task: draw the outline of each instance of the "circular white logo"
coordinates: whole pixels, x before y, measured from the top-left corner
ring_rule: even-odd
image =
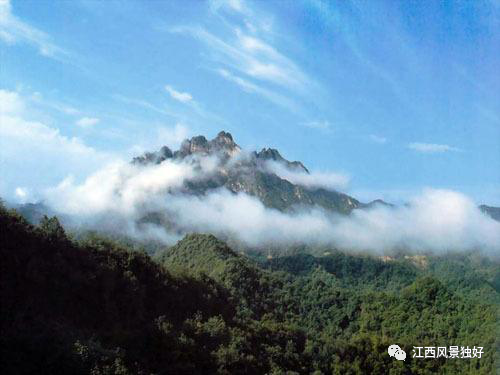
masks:
[[[389,356],[394,357],[398,360],[404,361],[406,357],[406,355],[405,351],[401,349],[398,345],[394,344],[388,347],[388,352]]]

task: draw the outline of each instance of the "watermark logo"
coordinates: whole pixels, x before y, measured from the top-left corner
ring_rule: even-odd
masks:
[[[388,347],[388,353],[390,357],[393,357],[397,359],[397,360],[404,361],[406,357],[406,355],[405,351],[401,349],[398,345],[394,344]]]
[[[464,359],[481,358],[483,353],[483,347],[456,346],[442,347],[433,347],[431,346],[427,347],[413,346],[412,358],[423,358],[427,359],[432,358],[444,358],[449,359],[460,358]],[[397,345],[393,344],[388,347],[388,352],[389,356],[401,361],[406,360],[406,352]]]
[[[471,348],[468,346],[460,346],[438,347],[418,347],[413,346],[413,358],[440,358],[440,357],[453,359],[454,358],[481,358],[483,351],[483,347],[478,347],[474,346]]]

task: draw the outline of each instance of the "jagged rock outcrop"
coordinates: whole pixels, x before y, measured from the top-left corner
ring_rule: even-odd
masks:
[[[282,156],[277,149],[269,148],[264,148],[260,151],[242,155],[238,158],[232,158],[241,153],[241,148],[235,142],[231,134],[221,130],[215,138],[209,141],[202,135],[183,141],[179,150],[173,152],[165,146],[157,152],[147,153],[142,156],[134,158],[132,162],[136,164],[160,163],[167,159],[180,160],[189,157],[218,156],[221,160],[217,170],[204,178],[186,182],[184,192],[199,195],[205,194],[209,191],[223,187],[234,193],[242,192],[257,197],[265,206],[284,211],[307,207],[319,206],[337,212],[345,214],[364,205],[357,200],[345,194],[332,190],[321,188],[311,188],[293,183],[279,176],[266,167],[266,163],[270,161],[278,163],[296,173],[309,173],[308,169],[299,161],[289,161]]]
[[[148,152],[141,156],[133,158],[132,163],[135,164],[140,164],[144,165],[150,163],[159,164],[165,160],[173,157],[173,154],[171,150],[167,146],[163,146],[158,152]]]
[[[215,138],[209,141],[202,135],[196,136],[190,139],[183,140],[179,150],[172,152],[167,146],[163,146],[158,152],[146,152],[144,155],[133,158],[132,163],[144,165],[150,163],[158,164],[167,159],[182,159],[188,156],[197,154],[200,155],[204,155],[215,154],[222,157],[229,157],[235,155],[242,150],[234,141],[231,134],[223,131],[221,131]]]
[[[231,134],[221,130],[215,138],[209,141],[202,135],[193,137],[193,138],[185,140],[181,145],[180,149],[173,154],[174,158],[183,158],[189,155],[196,154],[206,155],[209,154],[217,154],[224,157],[232,156],[242,150],[234,141]]]
[[[307,173],[309,173],[308,169],[299,161],[295,161],[291,162],[287,160],[282,157],[278,150],[270,148],[264,148],[259,152],[254,152],[253,154],[256,159],[260,161],[265,161],[269,160],[281,163],[293,170],[297,171],[301,171]]]

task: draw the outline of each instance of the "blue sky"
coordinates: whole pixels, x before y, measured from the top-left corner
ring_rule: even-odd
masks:
[[[113,158],[126,158],[167,144],[175,148],[184,137],[200,134],[212,137],[220,130],[230,131],[243,148],[276,147],[287,159],[300,160],[311,170],[340,172],[351,177],[347,192],[365,201],[381,197],[397,203],[425,187],[454,189],[469,195],[478,203],[500,204],[500,1],[486,1],[244,1],[10,1],[0,0],[0,103],[3,115],[0,125],[0,196],[11,200],[34,200],[47,187],[53,186],[71,174],[79,180]]]

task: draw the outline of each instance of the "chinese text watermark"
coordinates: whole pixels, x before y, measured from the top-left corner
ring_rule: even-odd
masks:
[[[425,347],[413,346],[413,358],[442,358],[481,358],[483,351],[483,347],[477,347],[475,346],[471,348],[468,346],[460,346],[438,347]]]

